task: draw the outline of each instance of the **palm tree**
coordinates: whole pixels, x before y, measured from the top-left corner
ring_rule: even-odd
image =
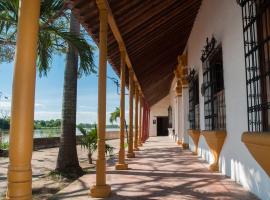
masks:
[[[109,121],[110,119],[110,121],[113,125],[113,122],[116,122],[119,117],[120,119],[120,108],[118,107],[116,107],[115,111],[110,114],[111,115]],[[126,130],[126,134],[127,144],[128,142],[128,133],[126,120],[124,120]]]
[[[66,68],[65,72],[63,101],[62,112],[62,128],[61,141],[57,163],[56,170],[60,172],[72,172],[78,175],[82,175],[82,171],[79,165],[76,148],[76,107],[77,85],[77,78],[83,74],[87,75],[95,71],[95,68],[93,56],[93,47],[87,43],[82,34],[80,34],[80,26],[79,24],[71,13],[67,11],[67,7],[64,0],[42,0],[41,5],[39,25],[40,23],[37,57],[37,66],[40,76],[46,76],[52,61],[53,55],[58,54],[67,53]],[[19,4],[19,0],[0,0],[0,62],[8,62],[12,61],[16,44],[16,38]],[[69,19],[70,17],[70,28],[66,26]],[[78,68],[78,56],[80,60],[80,65]]]
[[[87,149],[88,151],[88,156],[89,164],[93,164],[93,160],[92,158],[93,154],[97,149],[98,138],[97,134],[97,130],[96,126],[92,129],[89,131],[88,131],[81,126],[78,126],[78,128],[82,134],[82,136],[80,140],[81,144],[81,147]],[[111,157],[113,154],[114,147],[110,146],[109,144],[105,144],[105,154],[108,155],[108,153]]]
[[[63,97],[62,112],[62,132],[60,140],[60,146],[57,161],[56,167],[56,171],[57,171],[63,174],[69,173],[79,176],[83,174],[83,172],[79,164],[77,153],[76,144],[76,118],[77,96],[77,89],[78,67],[78,53],[77,49],[70,45],[68,47],[66,63],[64,81]],[[71,14],[70,21],[70,32],[80,36],[80,25],[73,14]]]

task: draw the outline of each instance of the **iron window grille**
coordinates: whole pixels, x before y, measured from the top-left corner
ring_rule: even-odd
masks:
[[[195,70],[192,70],[189,75],[188,80],[189,78],[189,115],[190,129],[200,130],[200,126],[199,119],[200,121],[199,103],[199,79],[197,74],[195,74]]]
[[[207,44],[204,50],[203,49],[203,54],[201,58],[203,65],[203,78],[202,93],[204,93],[204,110],[205,126],[205,130],[226,130],[226,112],[224,87],[223,70],[222,49],[220,45],[215,48],[216,41],[213,37],[210,43],[207,38]]]
[[[242,8],[243,33],[244,39],[245,64],[246,74],[246,78],[248,121],[248,128],[250,132],[255,132],[270,131],[270,0],[243,0],[242,1],[238,1]]]

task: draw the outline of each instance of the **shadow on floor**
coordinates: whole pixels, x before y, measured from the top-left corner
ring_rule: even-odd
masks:
[[[170,200],[186,200],[196,199],[211,200],[216,199],[220,200],[224,199],[239,200],[257,200],[255,196],[245,190],[240,186],[218,173],[213,173],[209,172],[204,163],[200,161],[189,151],[183,150],[167,139],[164,141],[160,138],[153,138],[142,148],[142,150],[136,153],[136,158],[127,160],[131,169],[124,171],[118,171],[114,170],[114,166],[116,159],[112,159],[108,162],[109,168],[107,175],[108,182],[112,187],[112,195],[106,199],[119,200],[151,200],[155,199]],[[93,183],[95,179],[95,174],[90,174],[81,178],[59,193],[52,199],[91,199],[89,196],[89,185]]]

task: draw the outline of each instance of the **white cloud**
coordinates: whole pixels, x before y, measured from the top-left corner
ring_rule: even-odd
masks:
[[[97,123],[97,112],[87,111],[78,111],[77,114],[77,124],[80,123]],[[57,119],[61,119],[61,112],[53,111],[36,111],[35,114],[35,119],[38,120],[44,120]],[[107,112],[106,115],[106,124],[110,124],[109,117],[110,119],[110,113],[112,112]]]
[[[97,121],[97,106],[88,105],[90,106],[82,105],[78,105],[77,118],[77,123],[96,123]],[[61,108],[55,109],[46,110],[46,108],[45,104],[38,102],[36,103],[35,104],[35,120],[40,120],[61,119]],[[11,101],[5,101],[0,101],[0,110],[2,110],[10,113],[11,107]],[[115,109],[115,107],[109,106],[107,106],[106,119],[106,123],[110,125],[109,117],[110,119],[110,115]],[[111,100],[111,98],[115,100],[120,97],[117,96],[119,95],[109,95]],[[125,111],[126,119],[128,119],[128,110]],[[119,123],[119,119],[116,123],[117,124]]]
[[[11,108],[11,102],[9,101],[0,101],[0,109],[6,109],[4,110],[9,109]]]
[[[45,120],[56,119],[60,119],[61,117],[61,112],[53,111],[36,111],[35,114],[35,120]]]
[[[4,100],[0,101],[0,110],[2,110],[10,112],[11,110],[11,101],[9,100]],[[35,109],[43,107],[43,104],[37,103],[35,105]]]

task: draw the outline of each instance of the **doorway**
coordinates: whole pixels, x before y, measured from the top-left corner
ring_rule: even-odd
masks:
[[[168,136],[168,129],[169,121],[168,117],[157,117],[157,136]]]

